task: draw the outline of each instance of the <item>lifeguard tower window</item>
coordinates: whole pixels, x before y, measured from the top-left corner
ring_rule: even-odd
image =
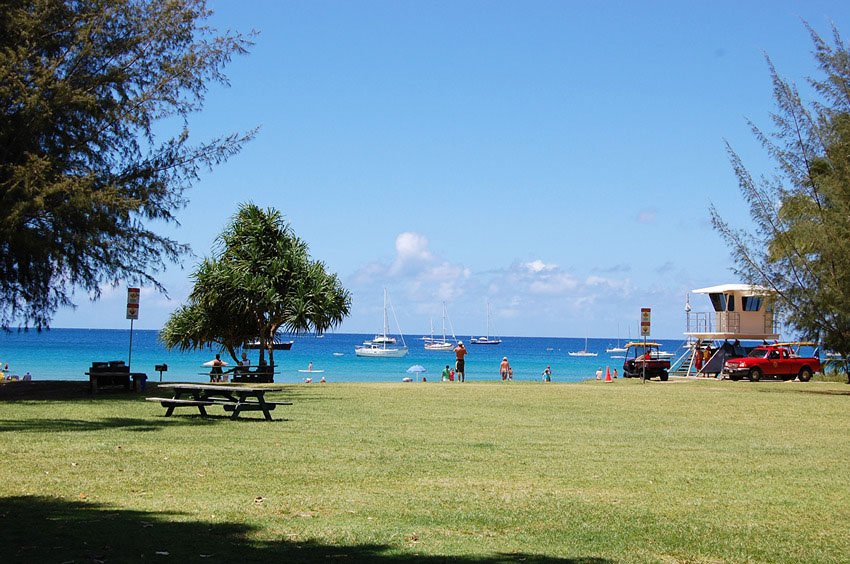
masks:
[[[742,296],[742,307],[743,311],[759,311],[761,308],[762,298],[757,296]]]
[[[730,311],[731,312],[735,312],[735,296],[721,293],[711,293],[709,296],[713,307],[716,312]],[[745,306],[745,311],[749,311]]]
[[[718,312],[726,310],[726,295],[721,293],[710,293],[709,296],[714,310]]]

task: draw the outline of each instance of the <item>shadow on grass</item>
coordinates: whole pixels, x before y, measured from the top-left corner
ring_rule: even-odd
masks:
[[[94,503],[62,500],[43,497],[12,497],[0,499],[0,542],[4,562],[138,562],[146,561],[179,562],[327,562],[331,559],[346,562],[372,562],[384,564],[455,562],[470,564],[492,564],[512,562],[539,564],[557,563],[602,564],[610,561],[593,557],[559,558],[530,554],[500,554],[476,556],[435,556],[391,554],[399,549],[385,545],[332,545],[309,541],[284,540],[265,542],[248,540],[254,529],[244,524],[213,524],[197,521],[186,521],[184,515],[160,514],[112,508]]]
[[[147,432],[156,431],[168,426],[180,425],[185,426],[195,426],[212,425],[225,421],[226,417],[213,417],[189,416],[191,417],[153,418],[105,418],[89,420],[63,418],[59,419],[52,419],[0,420],[0,433],[34,433],[80,431],[82,432],[97,431],[108,429],[122,429],[137,432]]]
[[[799,390],[800,393],[813,394],[818,395],[841,396],[850,396],[850,389],[845,391],[839,390],[826,390],[808,389],[806,390]]]
[[[822,389],[818,386],[810,383],[800,383],[780,382],[780,386],[759,386],[757,391],[761,393],[799,394],[827,396],[850,396],[850,388],[845,390],[833,389]]]
[[[119,396],[116,390],[109,390],[113,393],[105,393],[99,396],[93,396],[90,392],[89,381],[18,381],[16,382],[6,382],[0,385],[0,401],[47,401],[90,400],[95,397],[102,398]],[[122,390],[119,395],[125,399],[129,396],[129,392]]]

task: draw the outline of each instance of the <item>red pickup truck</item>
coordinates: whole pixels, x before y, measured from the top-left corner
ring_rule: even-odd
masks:
[[[757,381],[764,377],[774,377],[784,380],[792,380],[796,378],[803,382],[809,381],[814,372],[821,372],[821,364],[819,358],[797,356],[791,346],[781,345],[762,345],[751,350],[748,356],[730,359],[725,362],[722,374],[734,381],[746,377],[753,381]]]

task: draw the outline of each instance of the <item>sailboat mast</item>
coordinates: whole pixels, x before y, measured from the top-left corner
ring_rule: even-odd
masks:
[[[446,340],[446,304],[444,300],[443,305],[442,327],[442,334],[443,342],[447,341]]]
[[[384,300],[383,331],[383,335],[385,338],[388,334],[388,323],[387,300],[387,290],[388,289],[384,288]]]

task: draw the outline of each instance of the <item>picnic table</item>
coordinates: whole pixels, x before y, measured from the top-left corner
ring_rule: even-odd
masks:
[[[121,386],[130,391],[132,382],[132,389],[138,391],[144,389],[144,382],[148,379],[145,373],[130,373],[130,367],[125,364],[124,361],[114,361],[102,362],[94,361],[85,375],[89,377],[90,387],[90,392],[94,394],[100,389],[109,386]]]
[[[146,397],[147,401],[159,402],[166,410],[165,416],[171,416],[176,407],[197,407],[201,415],[207,416],[206,407],[215,405],[222,406],[225,411],[232,412],[231,419],[237,419],[242,412],[251,411],[262,411],[266,420],[272,420],[270,412],[280,405],[291,405],[291,402],[271,402],[265,400],[265,393],[282,391],[283,387],[259,387],[238,385],[216,384],[169,383],[171,384],[159,384],[159,388],[171,389],[173,393],[172,398],[158,397]]]
[[[229,378],[230,382],[258,383],[273,383],[274,375],[281,373],[274,370],[270,367],[258,367],[253,371],[248,367],[237,366],[235,367],[218,372],[214,372],[209,367],[205,367],[205,371],[196,373],[201,376],[210,376],[210,382],[227,382]]]

